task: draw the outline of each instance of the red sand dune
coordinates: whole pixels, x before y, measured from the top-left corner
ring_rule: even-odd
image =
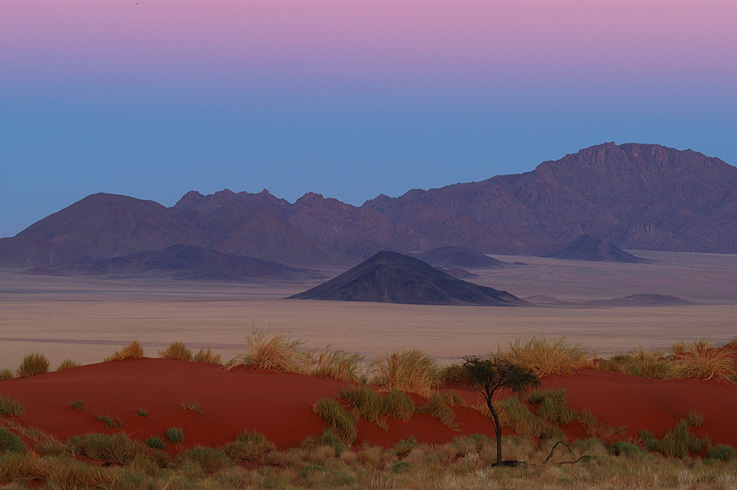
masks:
[[[24,425],[39,428],[62,440],[76,434],[123,430],[135,439],[143,440],[152,435],[162,436],[168,427],[180,427],[185,435],[184,444],[168,449],[172,452],[197,445],[220,446],[232,440],[245,429],[262,432],[281,449],[298,445],[307,435],[319,435],[328,425],[311,410],[313,403],[322,397],[335,397],[346,382],[273,371],[238,369],[227,371],[216,365],[163,359],[141,359],[94,364],[31,377],[0,382],[0,393],[24,404],[26,414],[19,419]],[[542,379],[543,388],[566,387],[570,405],[576,409],[588,409],[604,423],[627,426],[626,438],[635,438],[642,429],[650,429],[659,437],[690,411],[695,410],[704,413],[704,425],[693,432],[700,436],[709,435],[714,444],[723,443],[737,447],[737,426],[733,422],[733,414],[737,412],[737,386],[720,382],[690,380],[658,381],[611,372],[584,370],[572,376],[553,376]],[[367,442],[388,446],[413,434],[420,442],[443,443],[457,435],[479,433],[493,436],[492,424],[476,411],[455,407],[457,431],[445,427],[429,415],[416,413],[409,422],[389,419],[389,429],[385,430],[365,421],[359,421],[357,445]],[[108,429],[96,418],[99,414],[123,421],[123,429]],[[583,429],[573,426],[563,428],[569,437],[583,437]],[[197,403],[204,413],[185,410],[182,404]],[[85,409],[77,412],[70,405],[78,399],[84,403]],[[464,396],[473,403],[481,402],[475,395],[468,393]],[[139,408],[147,411],[147,417],[136,415]]]

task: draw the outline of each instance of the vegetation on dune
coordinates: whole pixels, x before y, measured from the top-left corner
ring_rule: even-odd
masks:
[[[5,380],[13,379],[15,376],[13,372],[9,369],[5,368],[5,369],[0,370],[0,381]]]
[[[311,374],[317,376],[321,376],[341,380],[358,382],[364,380],[365,376],[362,370],[364,358],[358,354],[353,354],[340,350],[331,350],[329,345],[326,349],[320,352],[312,351],[310,361],[312,365]]]
[[[340,403],[332,399],[324,398],[317,401],[313,406],[313,412],[318,416],[326,421],[334,429],[336,433],[346,444],[350,446],[357,436],[356,421],[356,416],[350,412],[346,411]]]
[[[397,350],[371,364],[370,371],[373,375],[372,383],[378,385],[424,395],[431,395],[433,390],[439,383],[437,364],[435,360],[419,350]]]
[[[0,416],[4,416],[15,417],[24,415],[25,410],[24,406],[20,403],[7,397],[0,395]]]
[[[246,430],[242,433],[233,441],[221,448],[222,452],[234,460],[239,461],[259,461],[268,453],[275,450],[275,445],[262,434],[258,432],[250,432]]]
[[[48,372],[50,364],[48,359],[43,354],[37,353],[33,353],[25,356],[16,372],[17,377],[22,378],[42,374]]]
[[[175,342],[170,344],[166,349],[157,351],[160,358],[171,359],[186,361],[191,361],[193,357],[191,350],[186,347],[182,342]]]
[[[533,337],[529,339],[523,339],[510,343],[508,350],[497,355],[512,364],[523,367],[538,376],[562,374],[570,374],[578,370],[594,366],[591,354],[580,344],[573,344],[562,338],[554,340],[543,337]]]
[[[76,362],[71,359],[65,359],[57,366],[56,371],[62,371],[62,370],[71,368],[80,366],[78,365],[80,364]]]
[[[165,430],[165,435],[169,441],[169,442],[174,443],[180,443],[184,441],[184,434],[182,429],[175,427],[171,427]]]
[[[307,373],[310,358],[310,354],[298,350],[304,341],[293,339],[285,334],[271,334],[262,330],[255,330],[246,338],[246,352],[237,356],[228,363],[226,367],[230,369],[241,366],[262,369],[271,369],[290,372],[301,373]]]
[[[144,351],[141,345],[137,340],[134,340],[119,351],[117,351],[111,356],[104,360],[107,361],[122,361],[130,359],[139,359],[144,357]]]
[[[196,362],[201,362],[217,364],[222,364],[220,354],[216,354],[212,352],[209,348],[205,350],[201,348],[194,356],[193,359]]]

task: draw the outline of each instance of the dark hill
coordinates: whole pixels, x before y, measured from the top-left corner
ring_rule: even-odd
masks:
[[[507,265],[503,262],[476,251],[461,247],[453,246],[445,246],[428,251],[411,255],[436,267],[449,268],[474,268],[478,269],[501,268]]]
[[[176,279],[209,280],[213,279],[228,280],[240,280],[256,278],[276,278],[283,279],[303,276],[310,272],[302,269],[296,269],[279,264],[250,257],[226,254],[196,246],[176,245],[162,250],[132,254],[84,263],[69,264],[50,268],[36,268],[27,272],[32,274],[57,275],[160,275]]]
[[[610,242],[605,240],[597,239],[585,234],[579,237],[571,243],[559,250],[551,254],[546,255],[546,257],[575,260],[590,261],[620,262],[625,263],[649,263],[649,260],[635,256],[619,248]]]
[[[588,305],[599,306],[677,306],[694,304],[693,302],[674,296],[655,294],[635,294],[626,297],[595,301],[587,303]]]
[[[295,299],[308,299],[416,304],[457,305],[497,305],[502,306],[523,305],[524,301],[508,293],[457,279],[417,259],[393,252],[382,251],[355,267],[329,281],[309,290],[291,297]]]

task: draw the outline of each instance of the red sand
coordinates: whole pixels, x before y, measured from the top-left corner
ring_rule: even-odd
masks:
[[[171,451],[200,445],[219,446],[231,441],[244,430],[262,432],[281,449],[297,445],[308,435],[319,435],[328,425],[311,411],[312,404],[322,397],[335,397],[346,382],[271,371],[240,369],[225,371],[218,365],[162,359],[142,359],[94,364],[31,377],[0,382],[0,393],[25,405],[25,415],[19,419],[25,426],[38,428],[62,440],[76,434],[123,431],[139,441],[153,435],[163,436],[168,427],[182,428],[186,441]],[[545,377],[542,381],[543,388],[565,387],[572,408],[589,410],[606,424],[626,426],[628,438],[635,438],[642,429],[652,430],[659,437],[692,409],[704,413],[704,426],[693,431],[699,436],[709,435],[714,444],[723,443],[737,447],[737,425],[732,422],[737,409],[737,386],[713,381],[684,380],[658,381],[611,372],[584,370],[572,376]],[[420,442],[443,443],[460,434],[480,433],[493,437],[492,423],[475,411],[458,407],[454,410],[459,431],[448,429],[428,414],[415,414],[408,423],[390,418],[388,431],[365,421],[359,421],[357,445],[367,442],[387,446],[412,435]],[[99,414],[123,421],[123,429],[108,429],[96,418]],[[583,437],[581,427],[564,427],[568,437]],[[183,409],[182,404],[199,404],[204,414]],[[78,399],[84,403],[85,409],[77,412],[70,405]],[[147,411],[146,418],[136,414],[140,408]],[[479,400],[469,393],[465,398]]]

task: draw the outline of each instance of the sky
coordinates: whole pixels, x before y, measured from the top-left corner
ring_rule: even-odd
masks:
[[[380,194],[398,196],[413,188],[425,189],[533,170],[539,164],[599,143],[651,143],[698,151],[737,166],[737,2],[731,0],[482,0],[0,0],[0,237],[12,236],[36,221],[95,192],[123,194],[171,206],[190,189],[207,194],[221,190],[257,192],[265,189],[292,202],[310,190],[357,205]]]

